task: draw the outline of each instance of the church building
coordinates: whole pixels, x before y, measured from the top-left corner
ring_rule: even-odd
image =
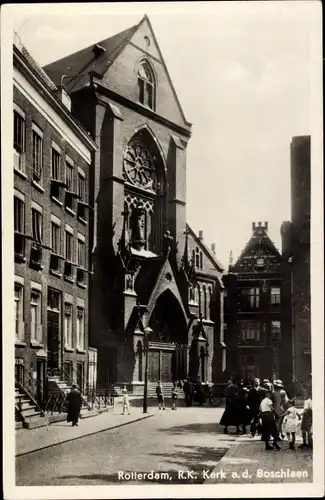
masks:
[[[51,79],[68,93],[72,103],[72,111],[100,148],[93,153],[89,193],[89,264],[93,273],[90,281],[89,314],[91,344],[98,349],[98,383],[103,385],[127,383],[134,393],[142,393],[144,381],[144,349],[149,348],[149,382],[156,384],[160,379],[164,384],[190,377],[205,382],[219,377],[225,368],[223,316],[223,287],[221,279],[223,269],[212,250],[204,244],[202,232],[197,236],[186,222],[186,162],[187,146],[191,136],[191,125],[186,119],[174,88],[149,19],[145,16],[138,24],[118,34],[50,64],[44,69]]]

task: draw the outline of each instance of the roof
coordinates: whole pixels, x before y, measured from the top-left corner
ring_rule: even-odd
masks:
[[[282,258],[281,254],[272,241],[269,236],[266,229],[263,227],[256,227],[256,230],[254,230],[252,235],[245,247],[238,258],[235,264],[230,267],[235,268],[244,256],[252,249],[258,245],[261,245],[268,249],[278,257]]]
[[[204,243],[196,234],[193,230],[189,225],[187,222],[186,227],[186,228],[192,236],[196,242],[203,250],[210,259],[215,265],[218,269],[221,273],[224,269],[224,268],[223,264],[217,259],[215,255]]]
[[[34,71],[52,91],[56,92],[58,88],[55,84],[41,67],[34,59],[23,44],[22,43],[18,35],[15,32],[14,37],[14,44],[24,57]]]
[[[140,23],[113,36],[93,44],[83,49],[58,60],[45,66],[44,69],[51,79],[58,85],[60,85],[62,76],[65,75],[65,85],[68,92],[75,91],[81,88],[87,84],[89,80],[89,72],[94,72],[102,77],[106,71],[126,45],[138,27]],[[96,45],[106,49],[100,55],[96,55],[93,50]]]

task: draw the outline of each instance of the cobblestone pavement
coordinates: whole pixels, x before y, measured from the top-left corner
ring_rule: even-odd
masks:
[[[299,449],[299,445],[302,440],[298,438],[297,446],[295,450],[290,450],[288,441],[285,440],[280,443],[281,447],[280,451],[273,450],[265,451],[263,442],[261,442],[259,437],[253,438],[246,436],[238,438],[234,445],[223,458],[205,482],[205,484],[228,483],[234,484],[249,483],[283,483],[302,482],[300,483],[312,482],[312,451],[307,449]]]
[[[79,426],[73,427],[65,421],[54,423],[40,428],[32,429],[20,429],[16,431],[16,456],[18,456],[65,442],[77,439],[115,427],[124,425],[153,415],[147,414],[143,414],[142,408],[132,408],[131,415],[121,415],[121,404],[117,404],[114,408],[99,415],[79,420]]]
[[[166,484],[201,484],[204,480],[203,472],[213,470],[218,462],[235,441],[236,435],[224,436],[218,424],[223,408],[199,407],[183,408],[173,411],[169,408],[165,411],[154,408],[148,410],[155,415],[151,418],[82,438],[16,458],[16,485],[93,485],[162,483]],[[149,473],[153,471],[153,477],[132,477],[131,473]]]

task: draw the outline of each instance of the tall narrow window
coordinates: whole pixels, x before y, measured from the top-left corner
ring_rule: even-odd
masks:
[[[72,235],[69,231],[65,231],[65,257],[68,261],[72,262],[73,257],[73,233]]]
[[[19,153],[20,153],[24,152],[25,148],[25,119],[23,114],[19,113],[15,110],[14,113],[14,149]]]
[[[65,347],[69,347],[70,348],[73,346],[72,341],[72,305],[68,303],[64,303],[64,333]]]
[[[200,249],[196,248],[195,257],[195,266],[198,270],[200,267],[200,255],[199,250]]]
[[[25,252],[25,234],[24,236],[25,228],[25,204],[22,196],[14,196],[14,251],[16,260],[24,260]]]
[[[42,330],[41,317],[42,319],[41,310],[41,293],[37,290],[32,290],[31,293],[30,313],[31,315],[31,340],[36,342],[42,343]]]
[[[52,148],[52,156],[51,173],[52,179],[56,180],[60,180],[61,178],[61,158],[60,154],[56,149]]]
[[[78,306],[77,311],[77,330],[76,328],[77,334],[77,349],[84,350],[85,346],[85,337],[84,339],[85,333],[85,325],[84,327],[85,320],[84,309]]]
[[[203,269],[203,255],[201,251],[200,252],[200,269]]]
[[[42,213],[36,209],[32,207],[32,234],[34,241],[40,244],[42,243],[42,230],[43,220]]]
[[[155,90],[154,79],[152,71],[148,63],[143,63],[139,66],[138,73],[138,77],[139,99],[140,103],[152,109],[156,106],[154,104],[155,98]]]
[[[59,255],[60,253],[60,226],[55,223],[52,220],[51,225],[51,244],[52,252],[55,254]]]
[[[73,176],[74,170],[73,165],[68,162],[66,162],[66,180],[65,178],[67,190],[72,192],[73,190]]]
[[[43,139],[42,134],[39,130],[33,129],[32,134],[32,150],[33,172],[33,179],[37,184],[42,184],[43,168]]]
[[[279,341],[281,338],[281,322],[279,321],[272,321],[271,324],[271,332],[272,340],[275,341]]]
[[[16,339],[20,340],[24,340],[24,333],[23,310],[23,290],[24,290],[22,285],[18,283],[15,283],[14,291],[15,293],[14,297],[15,313],[15,333]]]
[[[18,112],[16,108],[14,111],[14,139],[13,143],[14,149],[14,168],[25,174],[26,174],[26,165],[24,151],[25,153],[25,115],[22,111]]]
[[[80,201],[84,202],[86,201],[85,192],[85,176],[83,175],[79,172],[78,175],[78,191],[77,193],[80,200]]]
[[[204,284],[202,288],[203,294],[203,316],[206,320],[207,318],[207,311],[208,307],[207,300],[207,292],[206,287]]]
[[[82,240],[78,238],[77,257],[77,263],[79,267],[85,268],[86,265],[85,242]]]

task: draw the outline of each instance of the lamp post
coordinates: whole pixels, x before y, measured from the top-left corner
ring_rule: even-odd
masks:
[[[144,390],[143,409],[143,413],[147,413],[148,393],[148,363],[149,341],[149,336],[152,332],[153,331],[150,327],[146,327],[144,330],[144,341],[145,363],[145,369],[144,386]]]

